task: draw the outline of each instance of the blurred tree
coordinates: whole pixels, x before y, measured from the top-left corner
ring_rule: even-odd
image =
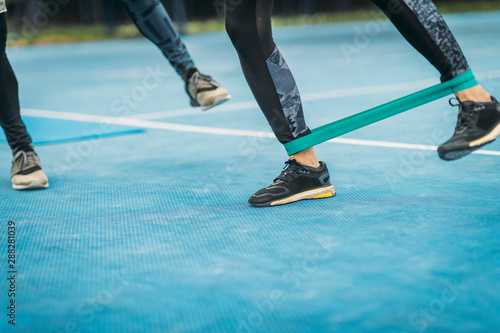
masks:
[[[12,30],[17,31],[21,30],[23,22],[23,17],[32,17],[39,10],[39,6],[37,4],[35,0],[10,0],[12,1],[7,1],[7,5],[11,4],[10,8],[12,13],[11,16],[13,23]]]
[[[352,9],[354,4],[352,0],[341,0],[340,3],[340,10],[345,11],[353,10]]]
[[[317,0],[303,0],[304,13],[308,15],[312,15],[316,14],[317,10]],[[342,0],[344,1],[346,0]]]
[[[91,0],[81,0],[79,1],[80,5],[80,21],[85,24],[90,24],[94,22],[94,18],[92,2]]]
[[[106,29],[106,33],[109,37],[110,36],[114,34],[115,26],[116,19],[117,5],[118,0],[103,0],[104,10],[104,21]]]
[[[19,29],[27,23],[37,26],[35,17],[41,13],[48,17],[47,25],[58,24],[80,24],[105,23],[107,30],[111,33],[117,23],[129,22],[123,6],[118,4],[119,0],[7,0],[7,5],[10,12],[9,18],[13,24],[13,29]],[[335,12],[362,9],[374,9],[370,0],[275,0],[274,15],[290,15],[307,14],[312,15],[322,12]],[[177,23],[180,31],[184,31],[187,18],[198,20],[217,18],[222,19],[222,10],[224,0],[155,0],[163,3],[169,11],[173,20]],[[435,3],[455,3],[470,4],[472,9],[477,1],[463,0],[434,0]],[[54,16],[45,9],[56,4],[57,12]],[[500,0],[480,0],[499,3]],[[237,5],[238,0],[231,2]]]

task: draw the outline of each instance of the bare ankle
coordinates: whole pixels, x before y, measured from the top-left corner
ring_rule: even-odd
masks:
[[[301,164],[307,166],[315,167],[319,167],[320,165],[313,147],[307,149],[292,155],[290,155],[289,159],[294,159]]]
[[[468,101],[477,102],[489,102],[491,101],[491,97],[487,91],[479,85],[476,86],[456,93],[456,95],[460,102]]]

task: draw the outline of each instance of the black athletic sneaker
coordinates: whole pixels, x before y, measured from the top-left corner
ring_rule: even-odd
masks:
[[[279,176],[274,180],[273,184],[256,192],[249,200],[250,204],[255,207],[266,207],[286,204],[305,199],[317,199],[331,197],[335,195],[335,191],[334,187],[330,182],[330,176],[326,164],[320,161],[320,168],[317,170],[314,168],[302,165],[294,159],[285,162],[286,166]]]
[[[453,137],[438,148],[438,152],[441,159],[449,161],[458,159],[480,148],[485,145],[494,141],[500,134],[500,103],[492,96],[492,101],[479,103],[469,101],[459,102],[459,112],[457,124]],[[457,106],[452,104],[450,99],[450,105]]]

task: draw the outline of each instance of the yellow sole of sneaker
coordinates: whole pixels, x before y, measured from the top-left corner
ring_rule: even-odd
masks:
[[[335,194],[335,189],[333,185],[328,186],[307,191],[302,192],[291,196],[284,199],[278,200],[271,203],[270,206],[274,206],[287,204],[298,201],[303,200],[319,199],[324,198],[333,197]]]

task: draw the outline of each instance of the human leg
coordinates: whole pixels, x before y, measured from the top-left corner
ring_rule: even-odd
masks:
[[[372,0],[388,17],[409,43],[425,57],[440,73],[442,82],[448,81],[470,69],[466,59],[459,45],[439,11],[431,0]],[[454,160],[462,157],[496,139],[500,134],[500,105],[480,84],[473,87],[456,93],[459,103],[459,112],[457,124],[453,137],[439,147],[438,152],[440,157],[445,160]]]
[[[12,164],[11,175],[12,187],[17,190],[21,190],[47,188],[49,184],[46,176],[41,167],[39,159],[35,152],[31,139],[21,118],[18,95],[18,83],[14,73],[5,52],[7,32],[6,19],[6,13],[0,13],[0,124],[6,134],[7,140],[13,152],[14,159]]]
[[[131,18],[143,35],[149,39],[160,49],[179,75],[185,82],[186,93],[190,96],[192,106],[201,106],[204,111],[231,99],[230,94],[209,76],[201,74],[196,67],[194,62],[179,34],[175,28],[163,4],[157,0],[122,0],[126,7]]]
[[[243,72],[255,98],[277,138],[283,144],[311,133],[305,122],[299,91],[291,71],[272,38],[271,19],[272,1],[262,0],[244,0],[233,6],[226,6],[226,29],[237,52],[242,66]],[[335,194],[326,164],[318,161],[313,148],[309,148],[290,157],[283,172],[277,177],[271,185],[255,193],[248,201],[254,206],[263,207],[285,204],[304,199],[312,199],[330,197]]]

